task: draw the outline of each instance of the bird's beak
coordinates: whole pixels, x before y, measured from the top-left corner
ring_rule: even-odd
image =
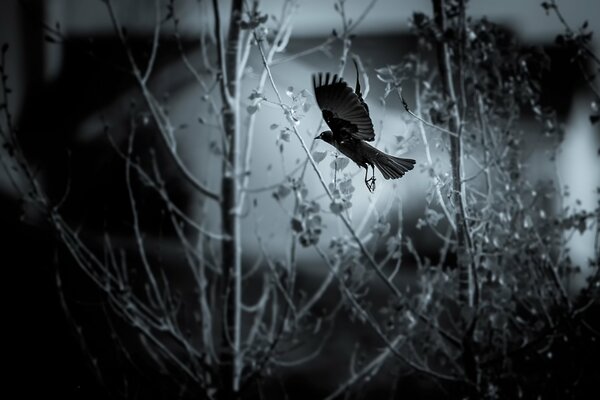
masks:
[[[321,135],[320,134],[315,137],[314,138],[313,140],[321,139]]]

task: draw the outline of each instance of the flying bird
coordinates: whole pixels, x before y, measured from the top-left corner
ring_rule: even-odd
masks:
[[[365,184],[370,192],[375,191],[375,165],[386,179],[396,179],[401,177],[408,171],[413,169],[416,160],[388,155],[367,143],[374,140],[375,136],[372,121],[369,114],[369,109],[362,96],[358,72],[358,67],[354,61],[357,72],[356,88],[354,92],[343,79],[335,74],[330,80],[330,73],[313,75],[313,84],[317,103],[322,112],[323,118],[330,129],[319,134],[315,139],[319,139],[328,143],[361,167],[365,168]],[[368,178],[369,165],[373,169],[372,177]]]

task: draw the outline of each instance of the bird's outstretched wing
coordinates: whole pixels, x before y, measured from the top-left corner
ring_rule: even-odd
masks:
[[[365,109],[367,111],[367,115],[369,113],[369,109],[368,106],[364,100],[362,96],[360,84],[359,73],[358,65],[356,59],[353,58],[353,60],[357,75],[355,88],[355,92],[361,104]]]
[[[330,82],[330,74],[328,73],[324,76],[321,74],[313,75],[313,82],[317,103],[322,112],[325,121],[335,135],[338,135],[338,140],[344,140],[353,138],[368,141],[373,141],[375,137],[373,125],[367,109],[363,104],[362,98],[356,93],[340,78],[335,74]]]

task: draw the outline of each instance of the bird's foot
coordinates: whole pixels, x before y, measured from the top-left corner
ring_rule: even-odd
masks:
[[[365,183],[369,191],[372,193],[375,191],[375,186],[376,188],[375,181],[375,177],[372,177],[367,180],[365,180]]]

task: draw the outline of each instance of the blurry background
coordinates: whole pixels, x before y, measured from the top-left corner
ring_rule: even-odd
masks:
[[[24,148],[51,197],[60,199],[70,178],[72,190],[63,210],[88,238],[100,237],[107,225],[127,244],[129,210],[124,207],[123,165],[106,140],[103,120],[110,124],[110,134],[118,141],[124,141],[132,101],[141,104],[137,88],[127,72],[126,58],[101,0],[74,0],[22,1],[11,0],[0,3],[0,43],[10,43],[7,64],[12,94],[11,105]],[[2,261],[11,290],[11,311],[15,312],[11,325],[18,337],[14,370],[25,379],[36,370],[49,394],[69,394],[89,398],[96,383],[59,307],[52,270],[56,241],[51,233],[40,227],[39,216],[23,207],[4,173],[0,172],[0,222]],[[379,181],[376,193],[370,196],[362,184],[363,173],[353,164],[344,171],[355,175],[352,219],[358,222],[369,206],[387,210],[394,197],[385,195],[391,191],[401,196],[405,231],[415,233],[414,223],[422,214],[428,181],[425,170],[418,165],[425,157],[423,148],[412,136],[399,100],[390,97],[383,106],[384,85],[376,77],[373,69],[400,62],[401,57],[417,45],[408,33],[408,21],[414,11],[431,14],[429,1],[379,0],[359,26],[351,50],[360,56],[369,77],[367,98],[381,149],[397,152],[401,142],[404,156],[418,160],[416,169],[397,182]],[[474,17],[485,16],[512,32],[524,46],[543,46],[551,57],[552,69],[544,84],[544,99],[558,111],[567,131],[558,167],[563,181],[569,183],[571,196],[565,202],[581,201],[581,208],[593,209],[598,201],[600,134],[589,122],[590,99],[579,73],[553,41],[564,29],[554,16],[546,16],[538,0],[470,1],[470,14]],[[168,100],[170,116],[181,126],[177,133],[183,159],[189,168],[215,189],[219,183],[218,131],[202,121],[210,114],[207,103],[198,100],[201,92],[182,64],[170,28],[165,28],[151,86]],[[249,264],[257,255],[256,231],[260,231],[275,256],[289,238],[289,216],[271,197],[275,188],[259,190],[277,183],[303,159],[303,152],[292,137],[281,155],[276,142],[279,132],[272,124],[285,125],[281,109],[264,104],[257,118],[250,183],[257,201],[256,215],[265,217],[244,222],[244,258]],[[305,0],[297,10],[288,55],[320,45],[341,22],[330,1]],[[339,42],[325,49],[273,66],[274,77],[282,93],[291,87],[295,93],[305,89],[312,93],[310,75],[322,71],[337,71],[340,52]],[[200,31],[212,31],[212,12],[208,1],[176,3],[184,45],[193,63],[201,63]],[[155,11],[148,0],[115,1],[115,6],[122,24],[127,27],[132,44],[144,51],[152,37]],[[595,37],[596,54],[600,53],[600,3],[596,0],[559,1],[559,5],[568,22],[577,27],[587,19]],[[182,257],[171,250],[160,220],[143,227],[149,241],[156,240],[155,255],[176,266]],[[553,173],[543,159],[546,145],[536,132],[531,132],[529,174],[535,178],[550,178]],[[163,171],[177,203],[193,215],[200,200],[188,194],[174,167]],[[573,258],[583,266],[593,251],[593,233],[573,236]],[[314,105],[303,118],[299,129],[307,142],[317,135],[321,114]],[[308,280],[321,278],[325,272],[308,251],[299,253],[302,275]],[[254,50],[242,91],[248,99],[263,65]],[[145,115],[138,116],[142,124],[138,138],[146,147],[159,143],[152,126],[143,126]],[[45,40],[42,22],[55,27],[57,22],[66,40],[59,44]],[[323,358],[312,366],[336,382],[335,360]],[[418,236],[414,235],[419,250],[433,254],[440,244],[435,238]],[[326,178],[332,179],[330,147],[320,142],[315,149],[329,153],[320,166]],[[209,214],[196,216],[207,229],[217,231],[219,221]],[[348,1],[347,14],[358,17],[368,2]],[[279,1],[263,1],[262,12],[280,15]],[[325,237],[336,236],[343,231],[334,219],[328,222]],[[361,339],[358,331],[339,339],[339,346]],[[352,86],[356,80],[355,72],[350,63],[343,75]],[[305,183],[316,190],[320,185],[309,169]],[[86,302],[85,282],[81,293],[72,295],[75,301]],[[229,1],[220,2],[226,27]],[[142,206],[151,209],[155,200],[148,198]],[[274,98],[271,88],[266,88],[265,97]],[[326,380],[311,384],[327,386]],[[304,385],[301,373],[297,385]]]

